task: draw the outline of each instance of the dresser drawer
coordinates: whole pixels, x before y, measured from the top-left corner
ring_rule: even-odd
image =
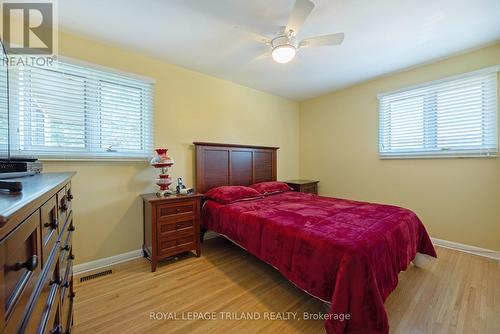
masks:
[[[71,330],[71,326],[73,317],[72,315],[73,311],[73,300],[74,296],[73,287],[73,279],[69,283],[69,287],[65,288],[62,292],[63,303],[61,306],[61,324],[63,329],[62,333],[69,334]]]
[[[65,334],[64,330],[63,332],[63,327],[61,323],[61,310],[59,306],[55,303],[51,306],[48,316],[48,320],[44,332],[40,332],[46,334],[55,334],[60,333]]]
[[[66,274],[66,271],[68,267],[68,264],[71,263],[74,258],[73,254],[72,253],[72,246],[71,242],[72,236],[72,232],[69,232],[67,236],[66,242],[64,244],[61,240],[61,245],[65,245],[66,246],[61,246],[60,258],[61,272],[61,277],[65,278]]]
[[[40,215],[38,209],[20,225],[7,236],[0,244],[1,277],[2,287],[0,294],[0,300],[2,307],[2,315],[3,319],[0,323],[7,328],[5,332],[12,333],[17,331],[35,288],[36,282],[40,276],[41,270],[40,259],[41,251],[40,242],[41,238],[40,223]]]
[[[55,195],[40,208],[41,223],[42,245],[42,264],[44,265],[58,238],[59,232],[59,223],[57,217],[57,200]]]
[[[182,233],[193,234],[195,233],[195,220],[194,216],[185,216],[173,218],[169,220],[159,222],[157,226],[158,230],[158,239],[174,239]]]
[[[51,254],[46,268],[43,273],[44,277],[41,283],[36,300],[29,313],[23,326],[24,333],[51,333],[54,328],[57,328],[59,320],[60,290],[61,280],[59,270],[59,252],[57,246]]]
[[[174,217],[178,217],[180,215],[188,215],[186,214],[194,215],[196,208],[196,201],[181,201],[165,204],[157,205],[157,218],[160,220],[169,219]]]
[[[67,301],[67,295],[71,289],[72,285],[73,277],[73,262],[71,258],[70,257],[66,263],[66,268],[64,271],[64,275],[62,280],[61,291],[61,304],[64,305]]]
[[[72,205],[74,196],[73,195],[71,188],[71,182],[67,184],[65,188],[66,189],[67,207],[67,212],[71,212],[72,210]]]
[[[73,215],[71,211],[65,225],[59,225],[63,227],[60,228],[61,231],[59,241],[60,239],[60,245],[62,250],[67,249],[68,244],[68,242],[70,247],[71,245],[71,238],[68,238],[68,235],[74,231],[73,219]]]
[[[191,250],[195,245],[196,240],[195,236],[192,232],[191,234],[181,235],[174,239],[160,239],[158,243],[159,255],[165,255],[178,253],[187,250]]]
[[[64,188],[57,193],[58,213],[58,220],[61,226],[63,226],[66,222],[67,217],[68,213],[68,203],[66,193],[66,189]]]

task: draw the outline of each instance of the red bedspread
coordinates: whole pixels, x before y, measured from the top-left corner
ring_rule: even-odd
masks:
[[[204,205],[202,224],[207,228],[226,236],[262,260],[275,267],[288,279],[302,289],[323,300],[332,302],[329,312],[330,319],[325,322],[327,333],[389,333],[389,327],[384,302],[397,285],[399,272],[405,270],[418,252],[436,257],[435,250],[423,225],[412,211],[398,207],[324,197],[296,192],[285,192],[260,199],[223,205],[208,200]],[[349,313],[350,321],[335,320]]]

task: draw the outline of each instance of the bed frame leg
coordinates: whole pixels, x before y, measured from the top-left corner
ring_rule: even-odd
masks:
[[[204,236],[207,231],[207,229],[203,227],[201,227],[200,230],[200,241],[202,244],[204,240]]]

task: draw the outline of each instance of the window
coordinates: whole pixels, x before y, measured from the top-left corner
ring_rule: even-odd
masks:
[[[379,154],[383,158],[418,157],[452,157],[481,156],[496,156],[498,151],[497,130],[498,126],[497,117],[498,110],[497,101],[497,74],[499,66],[489,68],[406,89],[379,95]]]
[[[8,87],[8,78],[7,69],[3,62],[0,65],[0,158],[6,158],[8,150],[8,93],[7,95]],[[0,55],[2,50],[2,46],[0,42]],[[0,57],[0,61],[4,59]]]
[[[60,62],[52,67],[30,67],[26,66],[11,68],[10,74],[11,112],[11,151],[13,155],[33,155],[47,159],[144,159],[152,155],[152,93],[153,85],[151,81],[92,67],[79,65],[68,62]]]

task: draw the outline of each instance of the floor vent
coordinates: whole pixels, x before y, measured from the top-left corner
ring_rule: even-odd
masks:
[[[83,282],[100,277],[112,274],[112,270],[107,270],[100,272],[85,276],[81,277],[80,278],[80,282]]]

